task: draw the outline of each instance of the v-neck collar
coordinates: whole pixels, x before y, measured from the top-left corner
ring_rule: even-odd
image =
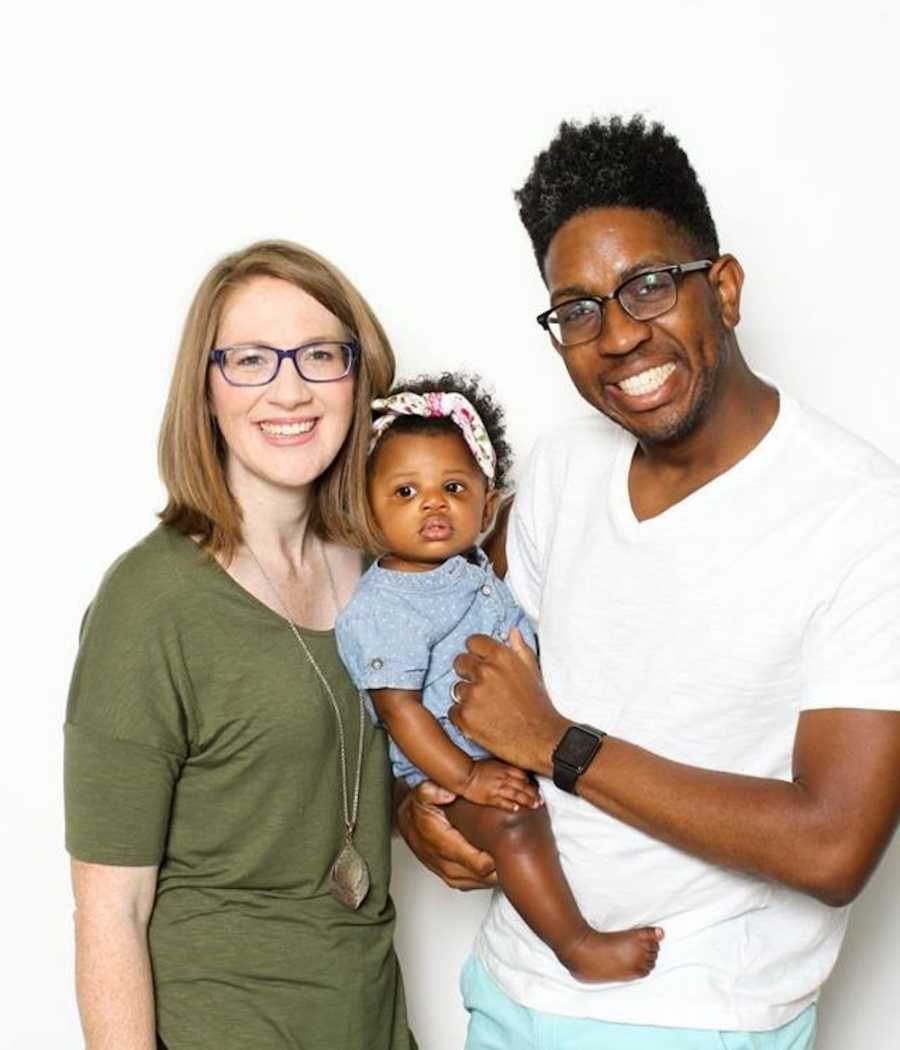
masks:
[[[766,468],[777,455],[794,425],[796,418],[796,405],[794,401],[779,389],[779,411],[771,427],[756,445],[735,464],[659,514],[641,521],[636,517],[631,501],[629,489],[629,474],[638,439],[625,430],[620,433],[610,480],[609,503],[611,517],[621,536],[635,541],[649,538],[677,528],[683,519],[708,503],[721,499],[745,478]]]

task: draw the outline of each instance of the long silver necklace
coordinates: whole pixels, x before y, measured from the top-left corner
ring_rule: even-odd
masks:
[[[348,791],[348,774],[344,728],[339,707],[332,688],[295,624],[284,600],[251,547],[244,543],[270,589],[296,640],[323,687],[334,712],[338,733],[345,841],[331,868],[330,893],[341,903],[355,911],[362,903],[371,887],[367,864],[352,842],[357,822],[363,760],[363,743],[365,719],[362,694],[358,694],[359,704],[359,737],[356,772],[351,803]],[[340,611],[340,605],[330,564],[320,540],[320,551],[329,581],[336,616]]]

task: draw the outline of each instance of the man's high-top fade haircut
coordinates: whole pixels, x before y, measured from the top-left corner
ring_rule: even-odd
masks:
[[[563,122],[549,147],[536,157],[528,179],[515,196],[541,272],[550,242],[560,227],[573,216],[597,207],[627,207],[657,210],[691,238],[699,255],[715,259],[719,255],[718,238],[703,188],[676,137],[668,133],[660,123],[647,124],[639,114],[625,123],[618,115],[605,120],[595,118],[584,124]]]

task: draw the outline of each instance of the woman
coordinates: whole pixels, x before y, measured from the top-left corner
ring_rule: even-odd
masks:
[[[360,554],[342,542],[350,524],[364,522],[364,467],[372,398],[386,392],[393,378],[393,354],[378,321],[354,287],[327,261],[289,242],[262,242],[219,262],[201,284],[186,321],[161,434],[160,463],[169,498],[160,526],[110,568],[85,621],[69,701],[66,730],[66,817],[76,900],[77,988],[88,1050],[205,1050],[359,1047],[405,1050],[416,1045],[408,1030],[401,978],[392,945],[394,910],[388,894],[391,797],[384,739],[364,718],[358,695],[337,660],[332,627],[361,573]],[[402,820],[418,849],[441,841],[444,829],[436,810],[409,799]],[[460,843],[457,885],[471,876]]]

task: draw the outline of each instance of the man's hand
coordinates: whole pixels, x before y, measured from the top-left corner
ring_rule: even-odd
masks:
[[[511,812],[516,812],[521,808],[537,808],[541,803],[539,792],[527,774],[521,769],[495,759],[488,758],[474,761],[471,774],[461,794],[465,799],[476,804],[492,806]]]
[[[455,691],[460,700],[450,711],[450,719],[465,735],[510,764],[545,775],[550,775],[552,751],[570,724],[554,707],[544,687],[535,655],[515,628],[510,634],[509,645],[504,645],[484,635],[474,635],[468,639],[466,652],[459,655],[454,662],[455,671],[464,681],[458,684]]]
[[[453,888],[464,890],[487,888],[493,886],[497,881],[492,857],[474,847],[451,825],[442,807],[454,800],[456,795],[427,780],[411,791],[407,789],[397,808],[396,823],[407,844],[422,864]]]

